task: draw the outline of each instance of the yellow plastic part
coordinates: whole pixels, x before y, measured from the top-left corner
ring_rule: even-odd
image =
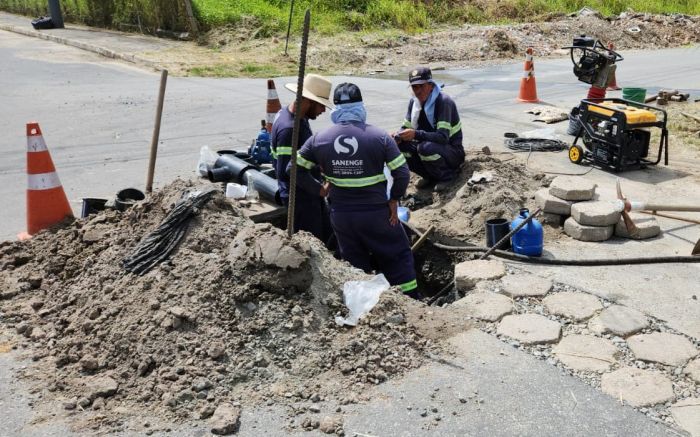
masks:
[[[650,111],[609,101],[605,101],[599,104],[602,107],[591,105],[588,106],[588,110],[608,117],[613,115],[614,111],[602,108],[603,107],[614,109],[616,111],[625,113],[627,124],[631,125],[645,123],[652,123],[658,121],[655,113]]]

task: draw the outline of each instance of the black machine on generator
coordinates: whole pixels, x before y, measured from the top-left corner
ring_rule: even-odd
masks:
[[[668,166],[668,141],[667,114],[664,110],[638,102],[617,98],[589,98],[582,101],[572,114],[578,127],[574,141],[569,150],[569,158],[571,162],[578,164],[584,161],[589,161],[604,168],[617,172],[659,164],[663,152],[664,164]],[[579,80],[589,84],[603,92],[616,68],[615,63],[623,60],[622,56],[613,50],[606,47],[598,40],[583,35],[573,39],[573,45],[568,47],[574,67],[573,72]],[[661,130],[658,155],[654,161],[647,159],[651,137],[650,129],[657,128]],[[580,138],[583,146],[578,144]]]

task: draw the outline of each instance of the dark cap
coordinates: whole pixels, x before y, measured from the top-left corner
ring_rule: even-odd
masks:
[[[349,103],[362,102],[362,96],[359,88],[355,84],[349,83],[341,83],[335,88],[333,100],[334,104],[345,104]]]
[[[419,67],[412,70],[409,74],[409,81],[411,85],[415,85],[422,84],[429,82],[432,78],[432,74],[430,68],[426,67]]]

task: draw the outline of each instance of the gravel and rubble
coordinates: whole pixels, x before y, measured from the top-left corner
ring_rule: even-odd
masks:
[[[485,25],[466,23],[460,25],[430,28],[429,33],[409,34],[396,30],[373,32],[339,32],[334,35],[311,35],[307,56],[307,69],[330,74],[404,74],[416,65],[427,64],[436,69],[464,68],[524,58],[526,48],[533,47],[535,58],[565,56],[568,52],[561,47],[570,46],[574,36],[585,34],[614,44],[615,49],[623,52],[638,49],[677,47],[700,42],[700,17],[676,14],[658,15],[628,11],[615,16],[603,17],[599,13],[566,14],[550,14],[528,23]],[[190,42],[187,48],[149,55],[155,61],[174,73],[188,73],[192,67],[219,66],[219,71],[222,66],[231,65],[231,74],[240,75],[240,62],[258,62],[262,59],[281,71],[282,75],[295,71],[295,65],[283,52],[284,38],[272,37],[265,39],[241,38],[242,32],[239,28],[217,28],[202,36],[199,47]]]
[[[188,234],[171,258],[141,277],[124,271],[120,262],[146,234],[156,227],[183,192],[198,189],[196,182],[178,180],[126,212],[106,211],[38,235],[26,242],[0,242],[1,287],[0,326],[15,331],[14,347],[25,352],[36,364],[27,369],[26,375],[45,388],[45,397],[64,402],[65,409],[78,416],[84,410],[101,410],[103,429],[120,430],[119,416],[145,410],[175,420],[212,420],[212,431],[226,433],[236,429],[241,408],[260,404],[292,406],[300,402],[359,402],[365,389],[420,366],[439,347],[415,326],[423,321],[413,315],[421,305],[402,296],[394,289],[384,293],[375,309],[354,328],[339,327],[333,317],[347,313],[340,294],[344,281],[370,278],[347,264],[337,260],[317,240],[301,232],[288,240],[284,232],[268,224],[254,224],[244,217],[239,208],[218,194],[193,220]]]
[[[608,377],[608,390],[616,391],[614,397],[622,399],[652,419],[673,426],[683,426],[672,415],[674,405],[689,403],[700,396],[700,386],[692,375],[697,358],[700,340],[689,337],[671,328],[661,320],[646,316],[648,322],[628,331],[628,336],[624,337],[599,328],[598,316],[582,320],[552,313],[548,309],[544,296],[513,296],[512,317],[528,315],[537,316],[561,326],[561,340],[557,342],[534,344],[517,340],[503,333],[502,323],[474,318],[478,328],[497,337],[506,344],[525,352],[560,369],[562,373],[576,377],[591,386],[603,391],[602,380],[605,375],[615,374],[614,379]],[[673,365],[663,364],[663,358],[636,357],[628,342],[641,335],[651,339],[664,335],[683,345],[684,360]],[[546,296],[580,295],[597,300],[600,306],[597,313],[604,313],[610,309],[626,316],[635,310],[620,311],[623,307],[618,303],[590,295],[569,285],[555,283]],[[484,281],[478,284],[473,293],[505,293],[503,282],[509,283],[509,277],[523,274],[518,268],[507,266],[508,274],[500,280]],[[613,387],[631,387],[629,394],[618,392]],[[659,357],[665,357],[662,351],[657,351]],[[597,370],[586,370],[587,366]],[[665,399],[658,402],[653,399]]]

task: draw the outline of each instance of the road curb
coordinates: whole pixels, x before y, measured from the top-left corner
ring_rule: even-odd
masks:
[[[152,68],[158,71],[164,69],[161,65],[153,61],[131,54],[117,52],[113,50],[79,41],[71,40],[71,39],[22,28],[10,25],[0,24],[0,30],[3,30],[27,36],[34,37],[78,48],[87,51],[95,53],[108,58],[121,60],[146,67]]]

